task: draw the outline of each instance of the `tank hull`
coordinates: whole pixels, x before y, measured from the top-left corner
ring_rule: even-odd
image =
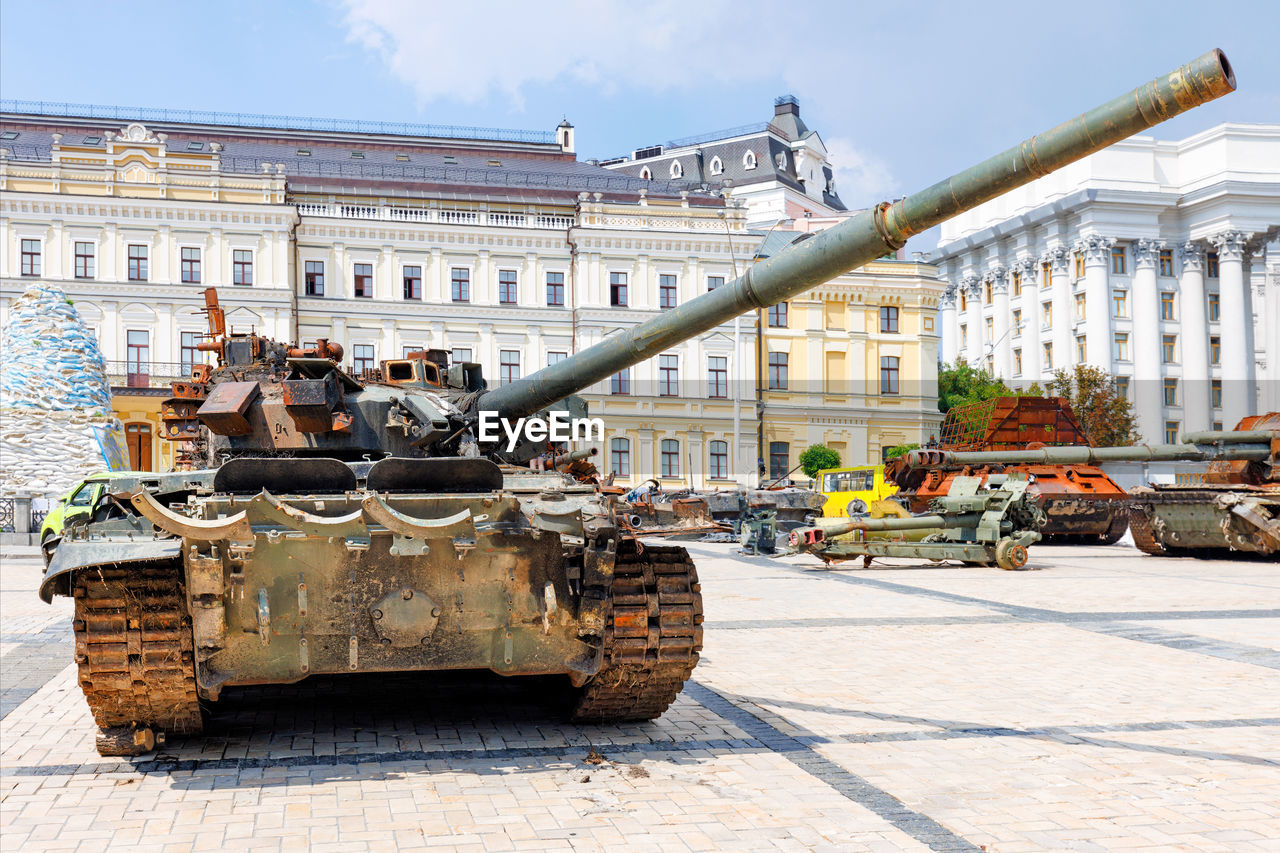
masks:
[[[1134,491],[1130,505],[1130,523],[1136,546],[1152,555],[1214,557],[1237,552],[1251,553],[1280,561],[1280,489],[1271,487],[1215,486],[1205,484],[1194,487],[1167,487]]]

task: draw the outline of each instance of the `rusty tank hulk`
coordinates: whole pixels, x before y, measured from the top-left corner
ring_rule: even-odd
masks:
[[[912,512],[924,512],[932,500],[947,494],[956,477],[1019,473],[1032,479],[1032,494],[1038,494],[1047,520],[1039,532],[1047,543],[1111,544],[1121,539],[1128,526],[1128,494],[1099,467],[1087,464],[1057,463],[1038,464],[1009,462],[1001,457],[1003,452],[1037,448],[1092,446],[1065,398],[1004,396],[949,410],[940,433],[938,449],[964,453],[985,452],[989,461],[977,464],[947,464],[934,467],[909,467],[904,456],[887,463],[885,478],[899,487],[898,498],[908,501]]]
[[[358,377],[340,368],[341,348],[325,341],[302,348],[224,329],[205,345],[217,353],[217,366],[177,385],[165,408],[165,437],[181,442],[194,469],[156,475],[114,494],[87,521],[68,528],[44,575],[39,594],[73,596],[78,680],[100,730],[99,751],[117,754],[146,751],[159,735],[200,733],[206,705],[235,685],[289,683],[317,674],[457,669],[491,670],[503,675],[561,675],[575,721],[652,720],[672,702],[697,663],[702,642],[702,600],[697,574],[684,549],[646,544],[620,528],[611,495],[552,466],[528,464],[550,449],[529,433],[515,445],[485,437],[484,422],[586,415],[578,391],[749,311],[764,309],[902,247],[911,235],[1235,88],[1226,56],[1213,52],[914,195],[863,211],[755,265],[738,278],[517,381],[490,389],[476,363],[451,363],[442,350],[384,362],[375,375]]]
[[[1182,444],[1142,445],[1123,447],[1059,447],[992,453],[927,450],[910,451],[904,465],[916,471],[949,466],[982,466],[998,462],[1009,465],[1089,465],[1128,461],[1147,462],[1182,461],[1207,463],[1207,471],[1195,482],[1134,490],[1128,499],[1129,523],[1135,544],[1146,553],[1156,555],[1213,557],[1236,553],[1251,553],[1280,559],[1280,411],[1243,418],[1236,429],[1187,433]]]

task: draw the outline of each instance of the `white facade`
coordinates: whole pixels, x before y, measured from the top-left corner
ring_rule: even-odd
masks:
[[[1161,442],[1187,431],[1232,426],[1243,416],[1280,407],[1280,125],[1225,124],[1177,142],[1136,136],[943,223],[938,249],[931,258],[949,285],[940,309],[943,362],[962,359],[1020,386],[1046,381],[1058,369],[1085,362],[1111,372],[1133,402],[1144,440]]]

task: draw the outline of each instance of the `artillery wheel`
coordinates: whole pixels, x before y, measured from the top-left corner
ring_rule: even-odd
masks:
[[[203,729],[203,718],[196,690],[192,630],[179,563],[127,563],[76,572],[74,583],[75,614],[73,623],[78,679],[95,720],[102,731],[99,744],[101,754],[120,754],[121,743],[133,741],[133,735],[123,733],[150,730],[179,734],[197,734]]]
[[[702,643],[702,599],[696,570],[684,547],[643,545],[628,539],[619,547],[604,638],[604,665],[600,672],[578,691],[571,719],[583,723],[607,723],[650,720],[659,717],[676,698],[698,661]]]
[[[1026,547],[1005,538],[996,545],[996,564],[1003,570],[1017,570],[1022,568],[1027,564],[1028,554]]]

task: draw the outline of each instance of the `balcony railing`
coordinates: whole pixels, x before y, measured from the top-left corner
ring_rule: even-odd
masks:
[[[300,215],[332,218],[463,225],[480,225],[557,230],[563,230],[575,225],[575,217],[571,215],[559,215],[461,210],[434,208],[407,208],[384,206],[299,203],[296,206]]]
[[[191,366],[182,363],[147,361],[140,362],[130,361],[106,361],[106,370],[109,382],[114,386],[121,386],[133,388],[156,388],[167,387],[172,381],[190,378]]]

